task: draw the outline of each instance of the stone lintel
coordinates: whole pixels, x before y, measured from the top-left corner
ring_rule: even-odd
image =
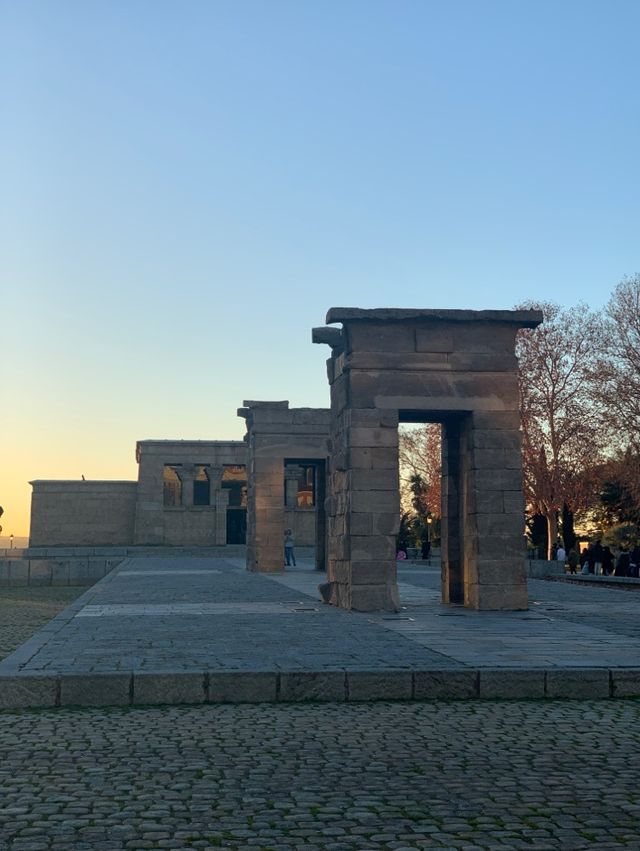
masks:
[[[386,308],[366,309],[350,307],[333,307],[328,310],[325,321],[328,325],[340,322],[370,321],[379,322],[387,322],[433,320],[442,320],[452,322],[496,322],[514,324],[522,328],[534,328],[543,322],[542,312],[537,310],[466,310],[444,309],[408,309]]]

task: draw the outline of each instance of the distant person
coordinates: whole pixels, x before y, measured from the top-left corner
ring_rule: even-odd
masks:
[[[421,556],[423,560],[429,560],[430,558],[431,544],[427,537],[423,537],[421,544]]]
[[[602,564],[603,575],[608,576],[612,575],[614,571],[614,556],[611,550],[608,546],[603,547]]]
[[[562,544],[558,544],[556,552],[556,560],[564,564],[566,561],[566,552]]]
[[[593,550],[594,564],[594,571],[593,571],[595,575],[602,575],[603,571],[602,562],[603,564],[603,548],[599,539],[595,543]]]
[[[579,563],[579,557],[575,549],[573,547],[569,552],[568,556],[567,561],[569,568],[569,572],[572,574],[576,574]]]
[[[581,568],[580,574],[584,575],[588,575],[590,571],[589,566],[589,548],[584,548],[581,553],[579,560]]]
[[[626,548],[622,547],[620,554],[619,554],[615,569],[615,577],[625,577],[629,576],[630,564],[630,555]]]
[[[295,542],[293,534],[291,529],[286,529],[284,533],[284,545],[286,566],[296,566],[295,551],[294,553]]]

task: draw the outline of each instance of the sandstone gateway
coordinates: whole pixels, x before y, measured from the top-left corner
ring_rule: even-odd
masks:
[[[515,340],[518,329],[536,327],[543,319],[538,311],[482,311],[331,308],[326,323],[342,323],[342,329],[322,328],[313,330],[313,341],[331,345],[328,373],[331,390],[331,430],[328,581],[325,593],[328,600],[344,608],[362,610],[396,610],[399,604],[395,565],[395,537],[399,527],[398,422],[440,422],[443,428],[442,567],[442,600],[478,609],[527,609],[527,594],[523,547],[523,504],[517,372]]]
[[[248,570],[271,573],[283,569],[282,536],[284,527],[293,528],[298,545],[314,547],[317,568],[327,570],[327,582],[320,587],[325,600],[344,609],[366,611],[399,609],[395,554],[399,520],[398,423],[441,422],[443,432],[442,601],[485,610],[527,609],[523,538],[523,501],[515,338],[519,328],[535,328],[542,320],[541,312],[330,308],[326,321],[330,327],[313,329],[313,342],[328,344],[331,409],[289,408],[288,402],[247,401],[237,413],[247,421],[245,441],[141,441],[137,443],[138,482],[33,481],[30,547],[125,546],[225,547],[246,544]]]

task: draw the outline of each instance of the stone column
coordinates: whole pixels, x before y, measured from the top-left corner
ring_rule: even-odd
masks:
[[[229,490],[221,488],[215,492],[215,499],[216,515],[215,520],[216,528],[215,541],[217,546],[223,546],[227,544],[227,512],[229,500]]]
[[[519,410],[497,412],[475,412],[468,431],[466,456],[468,468],[464,477],[466,515],[465,554],[465,605],[480,609],[524,610],[528,608],[525,561],[524,524],[524,503],[522,487],[520,420]]]
[[[248,565],[249,569],[264,572],[280,572],[284,570],[284,466],[282,458],[264,457],[258,453],[254,459],[253,482],[253,509],[254,537],[256,548],[255,552],[260,560]]]
[[[464,603],[464,550],[462,510],[462,473],[461,464],[462,442],[462,425],[459,418],[452,418],[443,424],[442,435],[442,513],[441,521],[442,595],[443,602],[459,604]]]
[[[193,497],[194,483],[196,472],[196,468],[194,464],[186,464],[186,463],[177,468],[179,477],[182,483],[182,499],[181,503],[183,507],[193,507]]]

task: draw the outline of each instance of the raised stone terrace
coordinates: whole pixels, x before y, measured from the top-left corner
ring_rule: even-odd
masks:
[[[637,617],[638,598],[635,592],[531,580],[528,612],[481,612],[440,603],[440,566],[412,564],[398,568],[401,609],[397,614],[348,612],[321,603],[316,587],[321,575],[306,558],[297,570],[267,575],[246,572],[243,558],[171,558],[150,557],[126,559],[0,664],[0,707],[97,705],[318,700],[326,701],[463,699],[474,698],[604,698],[640,695],[640,622]]]

